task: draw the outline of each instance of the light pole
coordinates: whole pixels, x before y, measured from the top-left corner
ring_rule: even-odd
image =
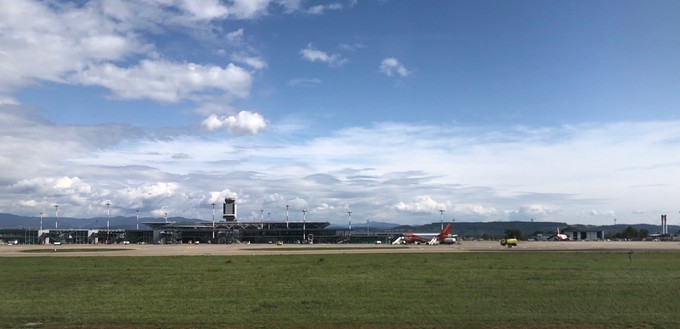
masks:
[[[303,216],[303,242],[306,238],[306,210],[302,210]]]
[[[109,225],[110,219],[110,207],[111,203],[107,201],[106,205],[107,207],[107,242],[105,243],[109,244],[110,242],[110,223]]]
[[[444,228],[443,227],[443,216],[444,210],[442,209],[439,210],[440,214],[441,218],[440,217],[441,226],[440,230],[442,230],[442,232]]]
[[[139,211],[140,210],[136,209],[136,229],[139,230]]]
[[[58,229],[58,211],[59,205],[57,204],[55,204],[55,229]]]
[[[168,214],[166,210],[164,213],[165,218],[165,222],[167,225],[168,221]]]
[[[215,205],[217,205],[213,202],[211,205],[212,205],[212,238],[214,241],[215,237]]]
[[[264,221],[263,210],[263,209],[260,209],[261,217],[261,223],[262,225]]]
[[[348,211],[348,223],[349,223],[348,227],[349,231],[349,235],[351,236],[352,225],[351,224],[351,217],[352,211]]]
[[[43,211],[41,211],[40,214],[40,230],[43,230]]]
[[[107,203],[105,204],[107,207],[107,234],[110,229],[110,207],[111,203],[107,201]]]
[[[289,205],[286,205],[286,227],[288,230],[289,226]]]

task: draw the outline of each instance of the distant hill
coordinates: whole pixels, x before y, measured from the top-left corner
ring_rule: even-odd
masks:
[[[365,230],[368,228],[372,230],[389,230],[399,226],[399,224],[378,221],[374,222],[370,221],[368,225],[365,222],[361,223],[352,223],[352,230]],[[333,224],[328,227],[330,229],[340,230],[344,230],[348,229],[348,223],[343,225],[341,224]]]
[[[480,237],[484,235],[491,237],[500,237],[505,235],[505,230],[509,229],[521,231],[524,236],[530,236],[536,233],[541,233],[545,235],[555,235],[557,227],[564,231],[604,231],[604,234],[621,232],[630,226],[638,230],[644,229],[653,234],[661,231],[661,225],[640,224],[596,225],[570,225],[564,222],[529,222],[517,221],[501,222],[498,221],[494,222],[453,222],[452,233],[464,237]],[[441,229],[441,222],[437,222],[428,224],[415,226],[404,225],[392,228],[391,231],[398,232],[411,232],[415,233],[432,232],[439,232]],[[669,232],[674,233],[680,231],[680,226],[669,225]]]
[[[84,219],[80,218],[59,217],[58,222],[58,227],[65,229],[101,229],[106,228],[107,221],[107,217],[97,217]],[[0,228],[23,228],[38,229],[40,226],[40,217],[19,216],[5,213],[0,213]],[[110,228],[115,229],[135,229],[137,225],[137,221],[136,217],[127,217],[117,216],[110,218],[109,223]],[[152,217],[140,217],[140,229],[148,229],[150,228],[142,223],[146,222],[164,222],[166,218]],[[51,229],[55,228],[55,217],[43,216],[43,229]],[[188,219],[181,217],[170,217],[167,221],[176,222],[197,222],[202,221],[197,219]]]

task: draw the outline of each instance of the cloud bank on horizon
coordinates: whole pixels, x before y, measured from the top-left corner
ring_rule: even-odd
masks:
[[[657,223],[660,214],[678,215],[680,188],[680,39],[680,23],[673,16],[680,4],[672,2],[599,1],[588,3],[483,2],[351,1],[324,2],[297,0],[176,0],[94,1],[70,2],[29,0],[0,2],[0,212],[37,216],[59,204],[60,216],[81,217],[102,216],[109,201],[112,215],[162,215],[209,219],[214,204],[226,197],[238,198],[240,220],[260,220],[261,210],[280,221],[288,204],[293,221],[307,209],[307,219],[344,223],[352,210],[352,219],[417,224],[439,221],[441,209],[445,220],[468,221],[543,220],[599,224],[624,223]]]

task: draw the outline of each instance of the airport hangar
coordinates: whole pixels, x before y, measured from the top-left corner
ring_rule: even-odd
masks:
[[[43,230],[27,229],[0,229],[0,240],[18,244],[51,244],[55,243],[74,244],[95,244],[136,243],[155,244],[199,243],[227,244],[238,243],[359,243],[380,241],[388,243],[397,237],[393,234],[368,233],[329,229],[330,222],[288,222],[246,222],[237,220],[237,207],[235,199],[226,198],[223,207],[223,221],[213,223],[209,222],[179,223],[165,221],[161,222],[144,222],[150,229],[146,230],[140,229],[135,230],[115,229],[47,229]]]

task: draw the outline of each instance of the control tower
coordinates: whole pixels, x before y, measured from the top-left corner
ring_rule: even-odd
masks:
[[[223,206],[223,214],[222,216],[226,222],[232,222],[237,221],[237,210],[236,199],[232,198],[225,198],[225,200]]]

